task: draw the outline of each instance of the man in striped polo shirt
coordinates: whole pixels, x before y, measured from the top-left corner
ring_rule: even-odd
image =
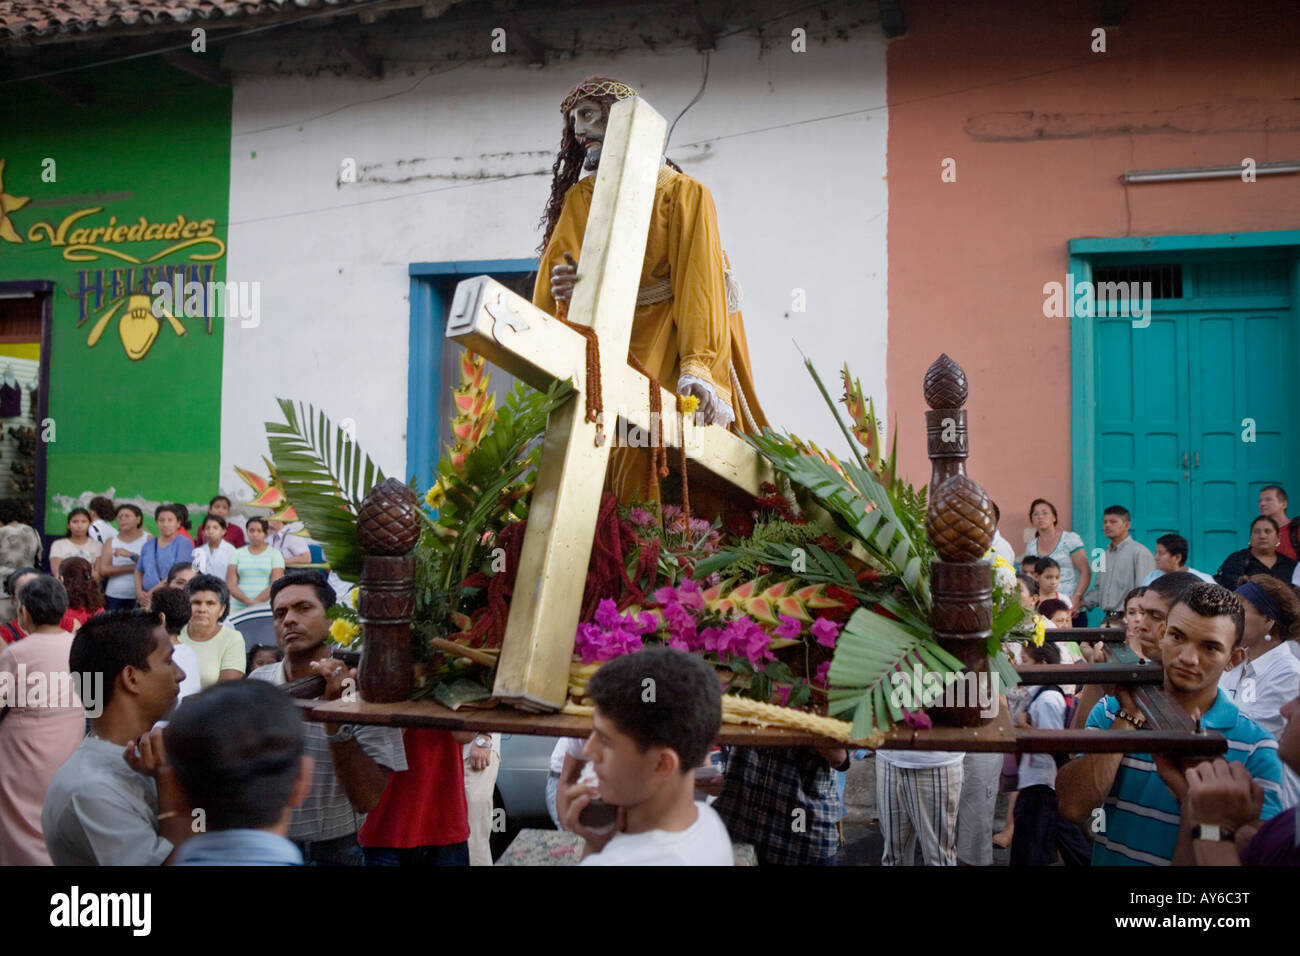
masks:
[[[1217,687],[1222,671],[1239,665],[1243,658],[1244,612],[1236,595],[1216,584],[1202,583],[1185,591],[1170,609],[1161,643],[1165,694],[1194,718],[1199,714],[1204,729],[1218,732],[1228,740],[1227,761],[1241,763],[1265,794],[1261,819],[1267,820],[1280,811],[1281,768],[1275,738],[1241,713]],[[1057,787],[1062,815],[1094,833],[1093,865],[1171,865],[1180,838],[1180,804],[1162,778],[1150,753],[1084,755],[1068,763],[1058,774]],[[1127,688],[1122,687],[1092,708],[1086,727],[1136,732],[1146,721]],[[1165,767],[1170,774],[1175,769],[1172,763]]]

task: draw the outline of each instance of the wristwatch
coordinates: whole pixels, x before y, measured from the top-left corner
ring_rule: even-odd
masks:
[[[1231,842],[1234,838],[1234,831],[1217,825],[1196,825],[1192,828],[1191,835],[1193,840],[1201,840],[1221,842]]]
[[[474,738],[473,745],[482,748],[491,748],[492,741],[489,736],[479,735]]]
[[[326,740],[330,743],[343,743],[355,739],[356,731],[356,726],[351,724],[343,724],[335,734],[326,734]]]

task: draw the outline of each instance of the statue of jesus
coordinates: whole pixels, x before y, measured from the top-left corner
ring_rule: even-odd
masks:
[[[696,425],[717,425],[741,432],[757,432],[768,424],[756,396],[738,297],[719,239],[714,203],[708,188],[666,160],[659,170],[629,350],[659,382],[680,394],[699,398]],[[560,150],[554,165],[551,194],[543,220],[544,236],[532,303],[554,315],[560,302],[569,302],[575,282],[581,280],[580,267],[566,263],[566,253],[576,261],[580,252],[591,205],[609,111],[612,103],[638,94],[630,87],[612,78],[592,76],[575,86],[560,104],[565,126]],[[646,448],[613,447],[608,485],[623,502],[650,500],[654,490],[649,479],[650,453]]]

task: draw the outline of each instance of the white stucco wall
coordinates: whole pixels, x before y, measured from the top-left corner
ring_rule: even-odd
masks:
[[[516,63],[472,62],[429,76],[426,65],[391,71],[380,81],[321,74],[308,78],[233,59],[234,81],[228,279],[261,282],[261,322],[255,329],[226,324],[221,458],[223,489],[242,488],[231,466],[258,467],[266,449],[263,422],[278,417],[275,395],[310,401],[336,420],[354,419],[358,441],[389,474],[405,477],[410,262],[532,257],[560,130],[558,102],[576,80],[592,72],[614,75],[633,85],[670,123],[699,89],[705,57],[691,48],[565,61],[532,71]],[[744,313],[760,397],[773,424],[843,451],[840,438],[793,344],[813,358],[835,396],[837,371],[846,359],[882,407],[885,383],[887,226],[885,42],[878,28],[864,28],[850,37],[792,53],[787,40],[764,51],[750,35],[723,38],[710,58],[708,87],[675,128],[668,154],[713,190],[723,241],[745,290]],[[358,183],[339,186],[340,163],[349,156],[358,162]],[[791,312],[795,289],[806,293],[806,313]]]

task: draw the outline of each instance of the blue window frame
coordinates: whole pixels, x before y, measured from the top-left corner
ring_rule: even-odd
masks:
[[[443,379],[446,315],[456,284],[463,279],[485,274],[504,282],[516,281],[536,272],[538,259],[502,259],[453,262],[412,263],[409,268],[410,288],[410,315],[407,437],[407,477],[414,475],[421,494],[433,483],[433,473],[442,443],[442,431],[446,426],[440,414]]]

